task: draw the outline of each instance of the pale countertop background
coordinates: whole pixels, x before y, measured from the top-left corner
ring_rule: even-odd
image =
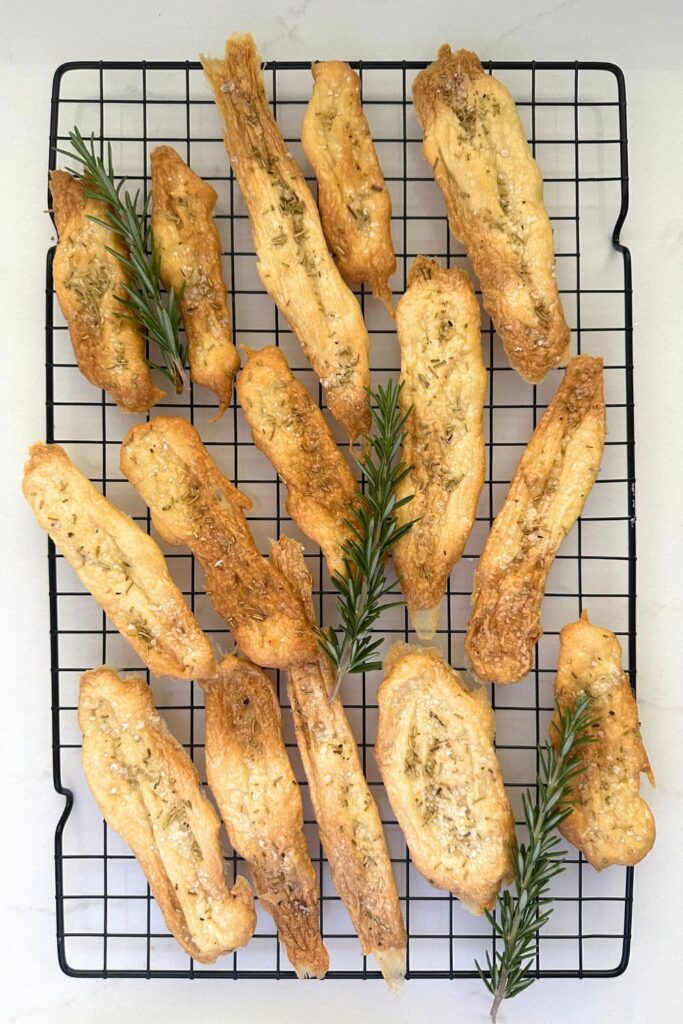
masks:
[[[616,980],[538,982],[506,1007],[500,1021],[551,1024],[580,1021],[672,1024],[682,1019],[683,821],[683,600],[683,500],[680,397],[683,393],[683,131],[683,8],[674,0],[537,0],[418,3],[401,0],[280,0],[234,3],[122,0],[107,4],[81,0],[15,0],[4,5],[0,51],[0,332],[2,339],[1,461],[3,570],[1,575],[2,689],[0,780],[4,793],[0,849],[0,1023],[35,1024],[131,1022],[238,1021],[242,1024],[286,1024],[311,1019],[400,1024],[440,1020],[470,1024],[486,1020],[487,996],[478,982],[409,982],[400,998],[390,997],[381,982],[82,981],[62,976],[56,959],[52,836],[63,803],[52,791],[46,547],[20,497],[19,480],[28,444],[44,435],[44,259],[53,232],[45,208],[50,81],[58,63],[81,59],[193,59],[200,49],[218,54],[233,30],[253,30],[264,58],[428,59],[443,41],[477,50],[483,59],[592,59],[618,62],[626,73],[632,206],[621,237],[633,252],[637,463],[639,699],[644,735],[658,780],[658,790],[645,792],[658,820],[658,841],[653,853],[636,871],[632,956],[628,973]]]

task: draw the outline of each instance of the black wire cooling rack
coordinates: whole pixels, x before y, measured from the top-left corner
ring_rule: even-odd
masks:
[[[521,793],[536,777],[536,746],[547,734],[560,627],[588,606],[592,619],[619,634],[632,680],[635,676],[635,537],[631,288],[630,254],[618,239],[628,206],[626,99],[621,69],[605,63],[486,63],[512,91],[545,179],[546,200],[555,231],[558,279],[575,350],[604,356],[609,435],[602,470],[579,523],[566,540],[550,575],[543,611],[544,630],[529,677],[515,686],[492,688],[500,763],[519,820]],[[269,918],[261,912],[252,943],[208,968],[190,960],[169,935],[142,874],[126,847],[103,823],[81,773],[76,707],[80,672],[106,661],[120,670],[145,670],[49,543],[54,785],[66,802],[54,836],[58,958],[64,972],[78,977],[293,977]],[[297,374],[323,402],[320,387],[258,279],[246,213],[223,150],[219,118],[197,62],[85,62],[62,65],[54,76],[50,131],[50,169],[68,162],[55,154],[72,126],[113,147],[115,168],[146,196],[150,150],[158,143],[172,144],[219,193],[217,212],[237,343],[281,345]],[[421,252],[467,268],[463,251],[449,234],[443,200],[420,153],[421,136],[411,104],[411,83],[422,62],[354,64],[362,76],[364,103],[392,197],[394,239],[398,262],[393,293],[403,292],[411,259]],[[415,872],[382,788],[372,754],[378,674],[348,679],[343,694],[367,775],[380,805],[409,935],[408,977],[437,978],[475,977],[474,962],[496,946],[486,919],[472,917],[452,895],[433,889]],[[485,313],[481,334],[490,377],[486,414],[488,472],[475,525],[463,559],[452,573],[436,640],[451,663],[461,667],[474,564],[524,446],[561,378],[556,370],[539,386],[528,385],[510,370]],[[615,868],[598,875],[571,849],[565,873],[553,881],[554,915],[537,939],[535,971],[538,977],[605,977],[620,974],[628,964],[634,871]],[[64,444],[75,461],[113,501],[151,529],[147,511],[118,471],[118,446],[131,421],[80,376],[53,292],[51,249],[46,266],[47,440]],[[250,525],[264,552],[269,538],[284,531],[303,540],[282,507],[283,492],[272,468],[255,448],[235,402],[222,421],[210,424],[216,405],[208,391],[191,389],[156,406],[192,420],[223,470],[254,499]],[[345,910],[334,891],[322,852],[288,714],[285,709],[286,740],[301,784],[309,844],[321,881],[321,924],[331,956],[330,978],[377,978],[375,966],[364,958]],[[156,703],[204,776],[202,690],[184,681],[153,680]],[[300,158],[299,127],[312,82],[308,63],[268,63],[264,71],[276,116],[293,153]],[[230,636],[207,602],[201,572],[188,554],[165,548],[173,574],[206,631],[223,650],[231,646]],[[393,324],[380,303],[358,292],[371,336],[373,382],[399,372]],[[334,597],[318,551],[305,544],[323,623],[333,621]],[[387,642],[411,638],[404,609],[394,609],[380,623]],[[234,870],[243,869],[235,855],[226,857]]]

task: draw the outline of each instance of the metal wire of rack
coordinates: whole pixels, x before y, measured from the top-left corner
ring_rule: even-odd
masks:
[[[546,201],[555,230],[558,279],[575,350],[604,356],[609,435],[601,473],[580,522],[564,543],[549,579],[543,614],[544,630],[528,678],[513,687],[493,689],[499,758],[518,820],[521,792],[536,778],[536,748],[548,732],[559,629],[587,606],[593,619],[620,635],[627,668],[635,681],[635,527],[631,277],[630,254],[618,238],[629,207],[625,84],[620,68],[607,63],[489,62],[484,66],[507,84],[515,97],[532,149],[545,174]],[[76,707],[80,672],[105,661],[123,671],[145,671],[49,541],[54,786],[66,801],[54,835],[58,963],[67,974],[80,977],[294,978],[280,950],[272,922],[261,910],[253,942],[210,967],[192,962],[169,935],[137,864],[119,839],[102,821],[80,770]],[[59,67],[53,82],[49,167],[66,164],[55,152],[74,123],[101,146],[111,141],[116,169],[147,195],[149,151],[158,142],[173,145],[220,193],[217,207],[236,341],[281,345],[295,371],[323,404],[322,391],[257,276],[247,216],[223,150],[219,120],[197,62],[74,62]],[[423,63],[354,62],[362,78],[364,104],[392,198],[394,241],[399,264],[392,289],[403,292],[411,259],[420,252],[468,268],[463,251],[449,233],[443,202],[420,151],[421,135],[412,110],[409,86]],[[414,869],[384,794],[371,753],[376,721],[376,674],[348,679],[343,696],[385,827],[409,935],[409,978],[474,978],[474,961],[496,946],[487,921],[471,916],[452,895],[432,889]],[[557,370],[540,386],[529,386],[510,370],[488,317],[483,313],[482,338],[490,378],[486,412],[488,471],[475,525],[463,559],[451,575],[436,642],[452,664],[461,668],[473,567],[525,443],[561,378]],[[609,977],[625,971],[630,952],[633,870],[614,868],[599,876],[571,849],[566,871],[553,882],[555,913],[537,939],[537,977]],[[46,322],[47,441],[63,443],[77,463],[105,493],[152,532],[149,514],[118,471],[117,447],[131,422],[79,375],[53,290],[51,248],[47,261]],[[273,469],[254,447],[236,402],[218,424],[208,423],[216,405],[209,393],[193,388],[156,406],[194,421],[217,462],[254,501],[249,525],[265,553],[268,537],[286,532],[305,542],[322,622],[334,621],[334,595],[320,557],[284,512],[282,490]],[[333,890],[316,828],[289,718],[285,709],[285,737],[302,789],[309,846],[321,880],[321,925],[331,956],[330,978],[376,978],[380,975],[362,954],[346,911]],[[293,153],[304,162],[297,133],[311,87],[308,63],[266,63],[265,76],[276,117]],[[204,782],[201,688],[181,680],[153,680],[156,704],[194,759]],[[174,576],[202,625],[219,647],[230,648],[230,635],[207,601],[203,579],[191,556],[163,546]],[[360,289],[358,294],[371,336],[371,364],[375,383],[399,371],[393,324],[381,305]],[[387,641],[411,637],[405,610],[396,608],[380,622]],[[234,853],[226,858],[236,871],[241,865]]]

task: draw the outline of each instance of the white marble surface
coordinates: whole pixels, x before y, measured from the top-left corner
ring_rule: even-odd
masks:
[[[47,695],[49,656],[44,547],[19,496],[18,483],[26,446],[44,433],[44,256],[52,234],[44,209],[50,79],[57,64],[69,59],[186,59],[201,49],[217,52],[229,31],[251,28],[266,58],[429,58],[444,39],[497,59],[601,59],[619,62],[627,76],[631,170],[631,210],[622,237],[633,250],[635,288],[640,706],[644,732],[659,782],[651,802],[658,820],[659,840],[651,857],[637,870],[632,960],[627,975],[612,981],[550,981],[537,984],[504,1009],[505,1022],[677,1022],[682,998],[680,849],[683,844],[683,789],[682,606],[680,580],[683,565],[680,398],[683,393],[681,250],[683,239],[681,100],[683,93],[683,12],[673,0],[589,0],[435,3],[299,0],[247,4],[124,0],[109,4],[67,0],[50,4],[24,0],[3,6],[0,76],[3,130],[0,151],[0,308],[2,312],[2,517],[3,558],[1,618],[4,696],[0,753],[4,798],[0,869],[0,1020],[9,1024],[57,1024],[71,1022],[224,1020],[263,1024],[334,1016],[348,1022],[484,1021],[486,1000],[478,982],[409,983],[400,999],[388,996],[381,983],[191,982],[78,981],[59,974],[54,938],[52,833],[62,804],[52,792],[50,730]]]

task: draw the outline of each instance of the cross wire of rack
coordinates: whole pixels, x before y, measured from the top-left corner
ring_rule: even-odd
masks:
[[[487,62],[514,95],[532,150],[544,173],[546,201],[555,232],[558,280],[575,350],[603,356],[609,433],[601,472],[580,521],[564,543],[550,575],[543,610],[544,629],[529,676],[517,686],[491,688],[497,724],[497,751],[519,826],[522,790],[536,781],[537,744],[546,738],[560,628],[587,607],[593,620],[618,633],[631,677],[635,680],[635,530],[631,286],[630,252],[618,240],[628,207],[625,81],[619,68],[605,63]],[[256,934],[248,946],[208,967],[190,960],[170,935],[131,852],[101,819],[81,772],[76,707],[80,672],[105,662],[123,671],[145,670],[49,542],[54,785],[66,801],[55,835],[58,960],[65,973],[81,977],[293,978],[269,917],[259,908]],[[219,193],[217,213],[237,343],[281,345],[296,374],[323,403],[322,392],[290,331],[265,293],[256,272],[247,214],[224,152],[219,118],[197,62],[70,62],[55,73],[51,108],[50,168],[67,163],[55,153],[74,124],[100,148],[111,142],[116,170],[147,195],[150,151],[159,143],[172,145]],[[392,283],[395,297],[403,293],[411,260],[420,252],[468,269],[465,253],[449,232],[444,204],[421,152],[421,135],[411,103],[411,82],[423,63],[354,62],[361,77],[365,108],[393,202],[392,228],[398,264]],[[415,978],[475,977],[474,962],[496,946],[487,920],[472,916],[451,894],[434,889],[415,871],[381,785],[372,750],[377,718],[376,691],[379,673],[348,678],[342,695],[358,741],[367,777],[380,806],[409,936],[408,976]],[[461,668],[474,566],[524,445],[562,377],[558,369],[539,386],[528,385],[510,370],[488,316],[483,313],[482,340],[490,378],[485,411],[487,474],[475,525],[463,558],[451,575],[435,642],[451,664]],[[553,881],[554,914],[537,938],[534,971],[538,977],[609,977],[625,970],[630,950],[633,870],[617,868],[598,874],[571,848],[565,872]],[[47,440],[64,444],[78,465],[110,498],[152,532],[148,512],[118,470],[118,446],[131,421],[79,374],[53,290],[51,249],[46,263]],[[319,552],[301,536],[283,508],[283,490],[274,471],[255,447],[235,401],[223,419],[210,423],[216,404],[207,390],[191,388],[155,407],[192,420],[223,471],[254,499],[249,523],[262,550],[283,531],[304,541],[322,622],[334,622],[334,595]],[[321,928],[331,955],[330,978],[377,978],[380,974],[362,954],[350,920],[332,885],[319,839],[287,707],[284,734],[301,787],[309,847],[319,875]],[[205,778],[202,689],[182,681],[153,679],[155,702]],[[299,140],[300,123],[311,88],[309,64],[282,62],[263,65],[273,109],[292,153],[306,166]],[[203,576],[190,555],[163,545],[173,574],[202,625],[219,649],[231,647],[229,634],[207,600]],[[382,305],[360,289],[358,293],[371,337],[373,384],[399,373],[394,325]],[[387,612],[378,627],[388,642],[411,639],[404,608]],[[243,867],[234,853],[226,856],[229,872]]]

